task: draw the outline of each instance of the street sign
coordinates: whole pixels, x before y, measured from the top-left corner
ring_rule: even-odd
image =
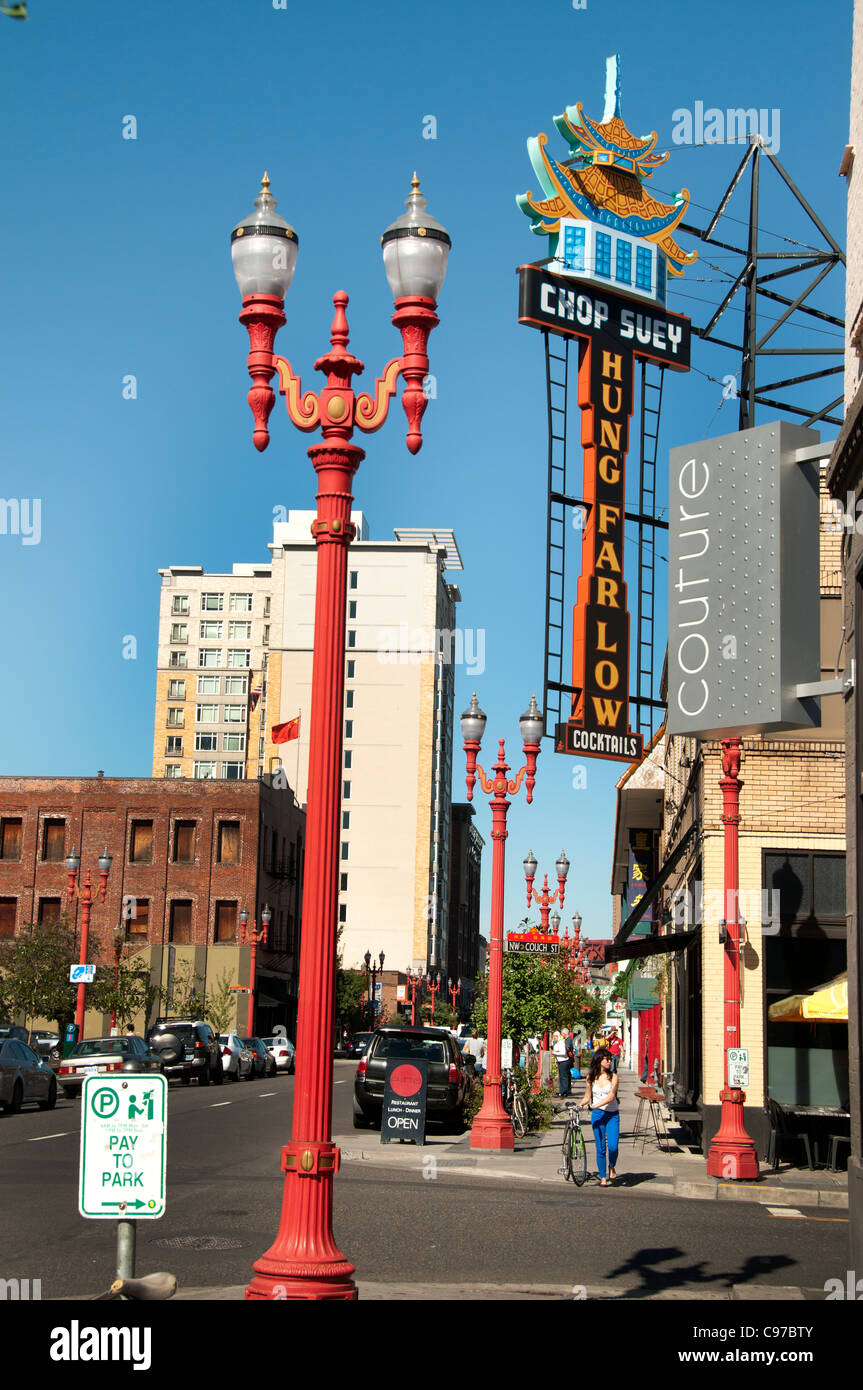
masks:
[[[503,1038],[501,1041],[501,1065],[502,1069],[508,1069],[512,1067],[513,1063],[513,1042],[512,1038]]]
[[[78,964],[70,966],[70,983],[76,984],[87,983],[93,983],[95,976],[95,964],[89,964],[84,965]]]
[[[88,1076],[83,1082],[79,1185],[79,1211],[82,1216],[97,1219],[155,1219],[165,1214],[166,1170],[167,1080],[162,1074],[129,1074],[118,1077]]]
[[[728,1049],[728,1085],[734,1087],[748,1087],[750,1083],[749,1060],[749,1049]]]

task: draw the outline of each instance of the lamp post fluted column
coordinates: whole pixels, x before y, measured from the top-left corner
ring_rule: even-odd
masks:
[[[276,397],[269,383],[275,373],[292,423],[305,433],[320,428],[323,440],[307,450],[317,477],[317,512],[312,527],[317,567],[313,653],[303,918],[300,955],[296,1075],[291,1139],[281,1151],[285,1179],[280,1224],[274,1243],[255,1264],[247,1300],[351,1300],[357,1297],[354,1269],[337,1244],[332,1229],[333,1178],[339,1167],[339,1151],[332,1141],[332,1072],[341,801],[347,551],[356,531],[351,521],[353,478],[365,453],[352,439],[355,428],[371,434],[383,425],[400,376],[406,380],[402,400],[408,419],[407,448],[415,455],[422,443],[420,426],[426,399],[420,385],[428,370],[427,337],[438,322],[435,304],[444,278],[451,239],[428,213],[415,175],[404,213],[382,236],[384,266],[394,299],[394,323],[402,335],[403,355],[390,361],[370,394],[355,394],[352,383],[364,365],[348,351],[347,293],[336,293],[329,350],[313,364],[327,379],[319,393],[304,391],[288,360],[273,354],[276,331],[285,323],[284,298],[294,273],[298,243],[296,232],[278,215],[266,174],[254,213],[232,231],[232,259],[244,306],[239,319],[249,330],[250,406],[254,417],[254,445],[262,452],[269,443],[268,420]]]
[[[516,795],[525,780],[527,802],[531,803],[544,720],[533,696],[529,708],[519,721],[523,737],[525,764],[513,779],[506,777],[510,769],[505,760],[505,740],[499,740],[498,760],[492,770],[495,776],[488,778],[476,760],[486,721],[474,694],[470,706],[461,719],[467,763],[466,781],[468,801],[473,799],[473,788],[478,777],[483,791],[491,798],[493,825],[492,891],[489,942],[488,1018],[483,1103],[471,1129],[471,1148],[503,1150],[514,1147],[512,1122],[503,1107],[501,1091],[502,975],[504,911],[505,851],[509,796]]]
[[[68,897],[70,902],[75,898],[81,903],[82,919],[79,964],[84,967],[88,962],[90,917],[94,899],[90,873],[88,868],[83,886],[79,883],[80,857],[74,847],[65,861],[68,878]],[[78,1040],[83,1039],[85,1016],[86,983],[82,980],[77,985],[76,1008],[76,1027]],[[98,901],[104,903],[112,858],[106,847],[98,861],[100,880],[98,891]]]

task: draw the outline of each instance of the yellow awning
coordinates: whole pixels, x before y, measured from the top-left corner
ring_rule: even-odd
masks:
[[[770,1021],[848,1022],[847,972],[809,994],[792,995],[771,1005],[768,1011]]]

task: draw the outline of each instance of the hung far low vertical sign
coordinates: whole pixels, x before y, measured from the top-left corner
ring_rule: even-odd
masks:
[[[529,192],[516,199],[537,234],[549,237],[550,262],[520,267],[519,322],[579,341],[578,404],[582,412],[583,486],[582,562],[573,615],[571,716],[555,730],[555,751],[625,761],[636,761],[643,753],[643,738],[629,726],[630,621],[624,568],[625,478],[636,361],[649,361],[685,372],[690,366],[690,321],[665,309],[667,281],[696,259],[681,249],[671,235],[685,213],[689,196],[685,189],[670,206],[657,201],[642,185],[669,156],[653,153],[658,136],[636,137],[619,116],[618,58],[608,59],[605,110],[601,123],[586,117],[580,102],[553,119],[569,148],[569,157],[560,164],[549,154],[544,133],[527,142],[531,161],[545,197],[536,198]]]

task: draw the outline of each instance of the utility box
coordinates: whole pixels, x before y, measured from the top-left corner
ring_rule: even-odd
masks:
[[[799,698],[795,687],[820,680],[819,472],[817,460],[796,462],[795,453],[820,444],[820,433],[781,421],[670,450],[669,532],[668,734],[716,738],[820,726],[820,706],[815,698]]]

